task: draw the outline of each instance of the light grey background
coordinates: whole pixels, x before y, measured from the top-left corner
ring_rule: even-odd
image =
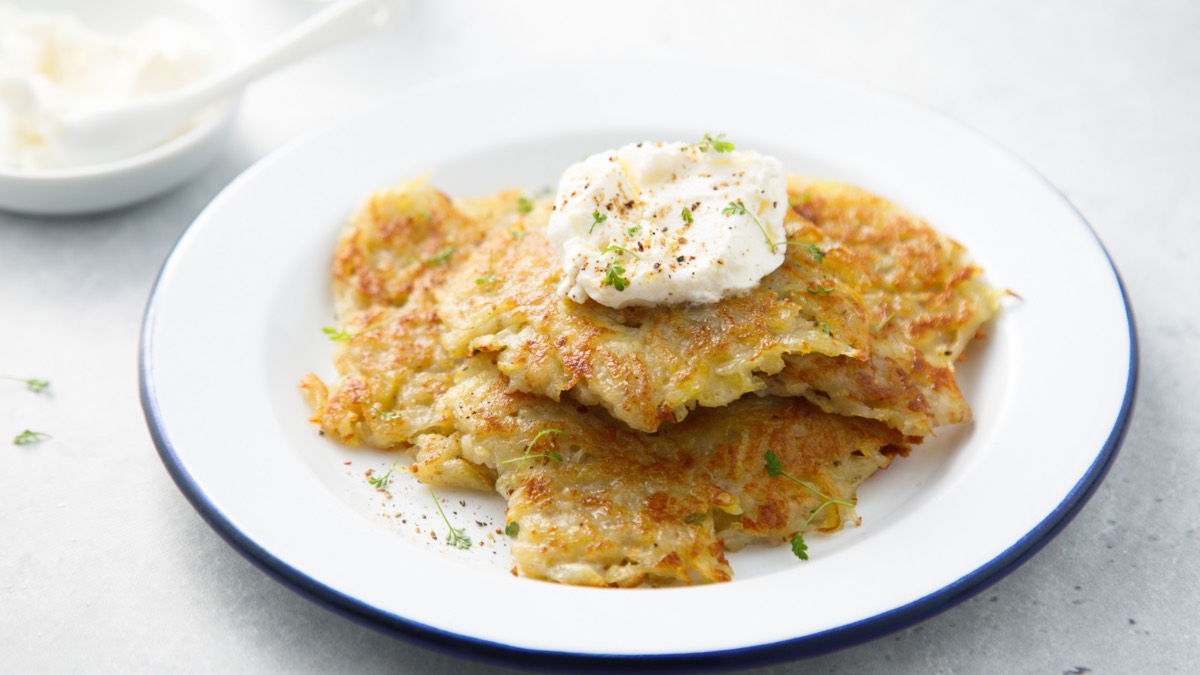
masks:
[[[248,165],[289,138],[396,88],[484,62],[507,59],[693,52],[760,59],[830,72],[915,99],[960,119],[1027,160],[1063,191],[1093,225],[1125,279],[1140,328],[1142,369],[1137,406],[1123,451],[1093,499],[1062,534],[1019,570],[965,603],[913,628],[856,647],[770,670],[840,673],[888,670],[947,673],[1186,672],[1200,661],[1200,520],[1198,404],[1200,245],[1200,3],[1165,0],[956,2],[952,0],[799,2],[482,2],[417,0],[409,20],[394,29],[263,82],[247,94],[234,141],[222,159],[185,188],[141,206],[99,217],[49,221],[0,213],[0,372],[52,379],[52,395],[36,396],[14,385],[0,385],[0,670],[8,672],[221,671],[459,671],[474,664],[387,637],[323,610],[259,572],[212,532],[175,488],[154,452],[137,398],[137,344],[142,310],[156,273],[176,238],[211,197]],[[316,7],[296,0],[212,0],[213,9],[233,19],[252,43],[273,35]],[[41,445],[14,447],[6,439],[27,427],[55,435]],[[504,612],[484,600],[463,604],[463,611]],[[1089,326],[1082,325],[1075,339],[1089,340]]]

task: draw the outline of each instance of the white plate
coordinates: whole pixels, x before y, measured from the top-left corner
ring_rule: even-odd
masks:
[[[147,308],[141,356],[143,407],[162,458],[179,486],[214,528],[255,563],[293,588],[330,608],[413,640],[485,658],[554,666],[590,662],[698,666],[726,662],[742,666],[824,651],[893,631],[963,600],[1014,568],[1055,534],[1086,501],[1116,454],[1132,401],[1137,361],[1132,323],[1119,279],[1092,231],[1060,194],[1026,165],[968,130],[919,106],[839,81],[801,74],[672,71],[670,92],[645,79],[605,80],[605,68],[563,67],[534,72],[490,71],[413,89],[320,130],[264,159],[228,187],[196,220],[168,259]],[[969,248],[995,283],[1018,291],[986,339],[972,348],[961,376],[976,422],[943,433],[865,484],[860,494],[861,527],[811,540],[811,561],[798,563],[785,548],[758,548],[732,556],[733,582],[695,588],[618,590],[567,587],[512,577],[503,537],[488,538],[504,508],[496,495],[443,493],[452,518],[484,545],[466,553],[429,539],[429,529],[445,534],[427,492],[400,476],[389,504],[368,487],[361,471],[388,462],[380,454],[344,449],[314,433],[295,385],[306,371],[331,375],[330,348],[318,329],[333,322],[327,275],[335,235],[345,217],[369,191],[428,171],[452,195],[482,194],[506,187],[552,186],[562,168],[588,153],[636,140],[697,140],[705,131],[724,132],[741,147],[776,155],[792,171],[849,180],[910,207]],[[780,92],[774,100],[724,95],[713,83],[737,81],[740,92]]]

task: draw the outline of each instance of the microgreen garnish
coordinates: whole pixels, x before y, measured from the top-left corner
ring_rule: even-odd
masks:
[[[332,341],[343,342],[376,329],[380,327],[386,323],[386,319],[369,325],[356,333],[352,334],[345,330],[331,327],[325,327],[320,330]]]
[[[641,229],[641,225],[636,225],[629,227],[627,231],[630,236],[635,236],[639,233]]]
[[[685,223],[693,223],[693,216],[691,210],[684,206],[681,213],[682,218]]]
[[[40,442],[53,437],[49,434],[26,429],[13,438],[13,445],[27,445]]]
[[[452,545],[465,551],[471,547],[471,541],[470,537],[466,535],[463,529],[453,527],[445,513],[432,487],[430,487],[430,493],[436,506],[444,521],[449,529],[447,544]]]
[[[768,473],[771,477],[783,476],[812,492],[824,501],[811,512],[805,523],[790,540],[794,555],[801,560],[808,560],[807,546],[803,538],[803,533],[820,512],[830,505],[834,504],[852,508],[853,504],[832,498],[805,482],[798,479],[784,470],[781,459],[773,451],[766,451],[765,456],[765,466]]]
[[[486,274],[483,276],[475,279],[476,285],[479,285],[495,283],[497,280],[493,273],[493,258],[489,253],[489,262]]]
[[[593,214],[593,222],[589,230],[590,235],[595,226],[604,223],[607,219],[607,214],[601,214],[598,210],[594,210]]]
[[[519,521],[514,521],[507,524],[504,529],[505,534],[510,537],[516,537],[519,532]]]
[[[527,214],[531,212],[533,208],[533,202],[526,197],[522,196],[517,200],[517,211],[522,214]]]
[[[762,232],[769,248],[773,252],[778,245],[772,241],[765,227],[757,217],[747,209],[742,201],[738,200],[737,202],[732,201],[721,211],[725,216],[736,215],[741,215],[749,217],[756,223]]]
[[[622,292],[629,284],[629,280],[622,276],[626,271],[624,267],[615,260],[610,262],[606,270],[605,277],[602,285],[612,286],[617,292]],[[626,253],[632,256],[636,259],[640,259],[640,256],[627,248],[613,244],[602,250],[600,254],[615,253]]]
[[[792,551],[795,556],[801,560],[808,560],[807,549],[808,548],[801,534],[797,533],[790,540]]]
[[[823,263],[825,256],[824,252],[820,248],[813,244],[807,244],[806,247],[809,252],[813,257],[819,264]]]
[[[688,524],[698,525],[703,523],[707,519],[707,514],[699,513],[692,513],[684,516],[684,522]]]
[[[895,315],[895,312],[890,312],[882,321],[873,328],[873,332],[880,332],[892,319]]]
[[[772,451],[767,451],[765,455],[765,464],[768,474],[772,477],[776,477],[784,474],[784,472],[781,459]]]
[[[640,259],[640,256],[626,248],[619,245],[612,244],[608,246],[601,251],[601,255],[613,252],[622,252],[631,255],[636,259]]]
[[[619,292],[623,291],[629,284],[629,280],[621,276],[626,272],[625,268],[618,262],[612,260],[607,267],[604,280],[602,285],[607,285],[612,287]]]
[[[557,461],[562,461],[562,457],[558,452],[550,451],[534,454],[530,453],[536,446],[540,439],[550,434],[560,434],[564,432],[559,429],[542,429],[525,447],[523,453],[520,457],[508,459],[501,462],[503,464],[515,462],[519,462],[517,468],[517,472],[521,471],[526,461],[535,458],[543,457]]]
[[[327,336],[329,340],[340,342],[348,341],[352,336],[346,331],[331,327],[324,327],[320,330]]]
[[[788,201],[789,207],[794,207],[798,204],[802,202],[807,202],[810,200],[810,196],[807,192],[803,192],[799,197],[788,196]]]
[[[815,288],[810,288],[806,289],[807,293],[815,295],[820,294],[831,294],[834,290],[833,288],[825,287],[817,287]]]
[[[438,251],[436,254],[424,260],[426,265],[435,266],[444,265],[449,259],[455,251],[455,247],[451,246],[447,246]]]
[[[706,132],[702,141],[692,145],[702,152],[706,152],[711,149],[719,153],[724,153],[734,151],[735,147],[734,143],[722,140],[726,134],[718,134],[715,138]]]
[[[824,333],[828,336],[831,336],[831,333],[829,327],[827,323],[822,322],[820,329]]]
[[[401,417],[400,413],[396,411],[384,411],[379,413],[379,418],[383,421],[392,421],[397,419]]]
[[[29,391],[36,393],[42,392],[50,386],[50,382],[46,380],[34,378],[29,379],[11,376],[0,376],[0,379],[16,381],[23,383]]]
[[[387,488],[390,482],[390,478],[396,466],[396,462],[394,462],[385,473],[379,475],[375,475],[369,478],[368,481],[371,485],[381,490]]]

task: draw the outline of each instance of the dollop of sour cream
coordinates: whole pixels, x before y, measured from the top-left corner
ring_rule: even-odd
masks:
[[[612,308],[710,302],[754,288],[763,277],[780,266],[785,258],[784,216],[787,208],[786,176],[779,160],[752,152],[715,150],[712,143],[697,144],[643,142],[596,154],[568,168],[562,176],[546,234],[558,253],[564,274],[558,292],[581,304],[590,298]]]
[[[167,91],[196,80],[214,70],[219,61],[217,51],[189,26],[163,18],[152,19],[122,39],[106,35],[87,27],[73,14],[62,12],[31,12],[0,4],[0,165],[21,169],[61,168],[58,157],[50,150],[65,118],[96,108]]]

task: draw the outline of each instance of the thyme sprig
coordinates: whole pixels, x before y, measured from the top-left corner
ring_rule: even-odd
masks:
[[[636,253],[620,245],[613,244],[608,246],[601,251],[601,255],[613,252],[622,253],[626,253],[632,256],[636,259],[640,259],[640,256]]]
[[[612,286],[617,292],[622,292],[629,284],[629,280],[623,276],[627,270],[618,262],[614,260],[607,267],[602,285]]]
[[[455,251],[455,247],[451,246],[448,246],[441,249],[432,256],[424,260],[424,264],[431,266],[441,266],[446,264]]]
[[[601,214],[598,210],[594,210],[593,214],[593,222],[589,229],[589,234],[591,234],[595,226],[602,224],[607,220],[607,214]]]
[[[381,490],[387,488],[390,483],[391,476],[397,466],[399,459],[397,459],[385,473],[371,477],[367,481],[376,488]]]
[[[12,376],[0,376],[0,379],[10,380],[23,383],[29,391],[36,393],[40,393],[44,391],[50,386],[50,381],[36,378],[24,378]]]
[[[696,148],[703,152],[708,152],[710,149],[719,153],[725,153],[734,151],[736,149],[734,143],[728,141],[724,141],[725,135],[724,133],[719,134],[715,137],[706,132],[701,142],[696,143],[691,146]]]
[[[493,284],[499,279],[494,275],[493,270],[494,263],[493,256],[489,253],[489,261],[486,273],[484,276],[475,279],[475,285]]]
[[[529,443],[525,446],[522,456],[501,461],[501,464],[519,462],[517,469],[518,474],[523,468],[527,460],[542,457],[562,462],[562,457],[557,451],[548,451],[531,455],[531,452],[542,438],[550,434],[560,434],[564,432],[560,429],[556,429],[550,428],[539,431]]]
[[[52,438],[51,434],[26,429],[13,438],[13,445],[27,445],[41,442],[48,439]]]
[[[734,215],[740,215],[749,217],[760,229],[769,247],[772,252],[781,244],[773,242],[766,228],[756,215],[750,212],[741,200],[730,201],[726,207],[722,210],[722,214],[727,216]]]
[[[385,319],[369,325],[355,333],[351,333],[344,329],[340,329],[332,327],[324,327],[320,330],[327,336],[329,340],[337,342],[344,342],[379,328],[386,324],[387,320]]]
[[[463,529],[453,527],[445,513],[432,487],[430,487],[430,493],[436,506],[444,521],[449,529],[449,533],[447,539],[447,544],[463,550],[468,550],[471,546],[471,538],[465,534]]]
[[[766,451],[765,456],[765,466],[768,473],[771,477],[782,476],[809,490],[823,500],[817,508],[813,509],[805,523],[790,540],[793,553],[796,557],[802,560],[808,560],[807,546],[803,538],[803,533],[813,521],[824,509],[833,504],[852,508],[854,504],[844,501],[835,499],[825,494],[816,488],[790,474],[784,470],[780,458],[773,451]]]

